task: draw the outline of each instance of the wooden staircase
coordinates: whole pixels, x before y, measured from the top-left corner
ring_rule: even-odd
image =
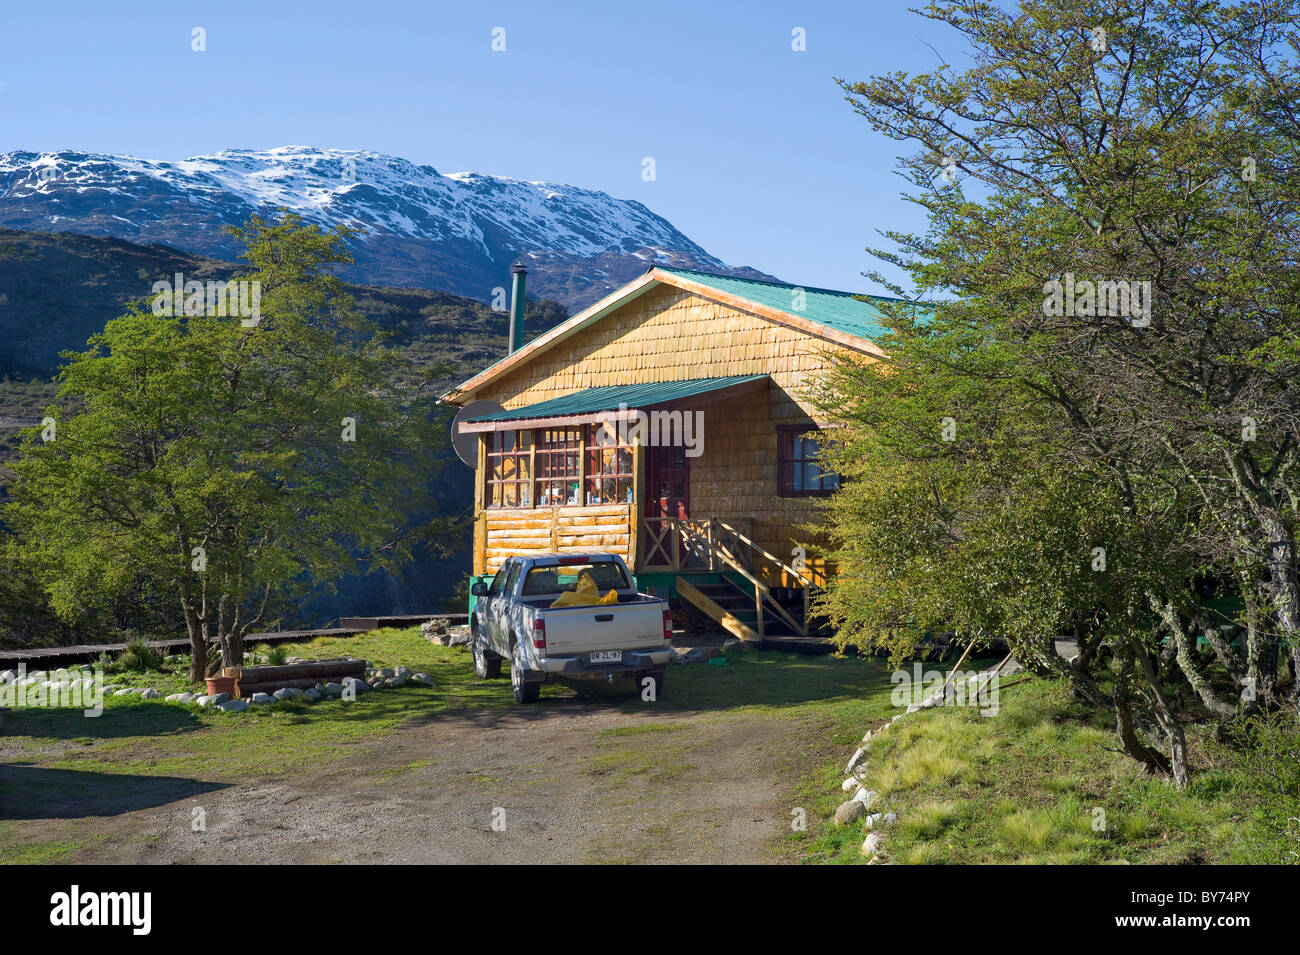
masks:
[[[783,643],[794,640],[819,648],[829,645],[811,632],[810,597],[814,588],[826,586],[825,576],[806,566],[795,568],[757,543],[752,535],[719,518],[683,519],[647,518],[646,554],[662,555],[667,566],[647,563],[649,570],[677,572],[675,587],[677,593],[733,635],[748,642]],[[798,581],[795,587],[771,587],[762,577]]]

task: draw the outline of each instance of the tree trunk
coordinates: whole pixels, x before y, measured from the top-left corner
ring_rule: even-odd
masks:
[[[1246,602],[1246,627],[1245,642],[1247,663],[1246,684],[1243,695],[1247,711],[1255,711],[1273,696],[1273,687],[1277,666],[1277,644],[1265,631],[1266,622],[1261,620],[1261,615],[1255,601],[1255,588],[1247,589],[1243,587],[1242,592]]]
[[[181,584],[181,603],[191,650],[191,660],[188,677],[191,683],[197,683],[203,679],[207,670],[207,653],[206,636],[199,616],[194,609],[191,596],[188,592],[188,587]]]
[[[1132,698],[1132,687],[1134,675],[1134,650],[1125,640],[1119,648],[1120,669],[1115,683],[1114,704],[1117,721],[1117,730],[1125,753],[1141,764],[1145,772],[1164,775],[1170,772],[1170,762],[1160,753],[1146,746],[1139,737],[1133,722]]]
[[[1158,675],[1145,648],[1134,641],[1133,650],[1146,683],[1145,689],[1148,700],[1157,723],[1165,734],[1170,747],[1169,772],[1177,788],[1185,789],[1189,781],[1189,774],[1186,757],[1186,742],[1181,723],[1166,698]],[[1132,634],[1127,636],[1132,641]]]
[[[1279,635],[1288,639],[1291,664],[1300,676],[1300,612],[1300,580],[1297,575],[1295,538],[1291,524],[1277,504],[1275,497],[1260,481],[1257,468],[1247,452],[1240,450],[1229,456],[1229,464],[1238,487],[1249,503],[1254,518],[1263,536],[1268,579],[1271,586],[1271,603]],[[1300,715],[1300,679],[1292,683],[1292,706]]]
[[[1152,606],[1159,614],[1166,628],[1171,635],[1179,668],[1207,709],[1216,716],[1226,719],[1231,718],[1236,712],[1236,705],[1220,698],[1200,667],[1192,643],[1180,615],[1171,602],[1158,600],[1154,595],[1148,595]]]

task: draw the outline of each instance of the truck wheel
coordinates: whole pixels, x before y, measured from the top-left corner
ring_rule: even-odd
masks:
[[[658,702],[664,698],[665,670],[659,669],[639,674],[636,679],[636,692],[639,697],[644,693],[645,687],[644,681],[647,676],[653,679],[654,701]]]
[[[473,642],[473,650],[474,670],[477,677],[481,679],[492,679],[500,676],[501,660],[499,656],[491,653],[481,646],[477,638]]]
[[[513,694],[517,703],[529,703],[538,701],[541,686],[539,682],[525,682],[520,649],[517,643],[512,654],[511,669],[511,678]]]

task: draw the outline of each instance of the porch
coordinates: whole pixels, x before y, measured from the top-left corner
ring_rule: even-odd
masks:
[[[719,517],[687,519],[660,516],[643,518],[636,563],[638,579],[650,587],[665,581],[671,591],[739,639],[766,643],[774,638],[811,637],[815,629],[810,611],[812,593],[826,584],[825,570],[803,561],[797,568],[763,546],[755,538],[752,517],[724,519]]]

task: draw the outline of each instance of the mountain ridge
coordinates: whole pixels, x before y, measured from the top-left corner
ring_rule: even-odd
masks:
[[[237,249],[221,228],[284,208],[321,225],[349,224],[367,231],[352,248],[356,263],[339,274],[362,284],[440,289],[486,302],[509,281],[509,267],[518,260],[530,267],[530,291],[579,311],[656,263],[755,278],[773,278],[754,269],[729,267],[639,201],[614,198],[603,192],[570,185],[466,172],[443,174],[432,166],[369,150],[284,146],[266,150],[228,149],[175,162],[73,150],[44,153],[16,151],[0,155],[0,226],[23,231],[72,232],[123,239],[142,245],[159,244],[219,259],[232,259]]]

